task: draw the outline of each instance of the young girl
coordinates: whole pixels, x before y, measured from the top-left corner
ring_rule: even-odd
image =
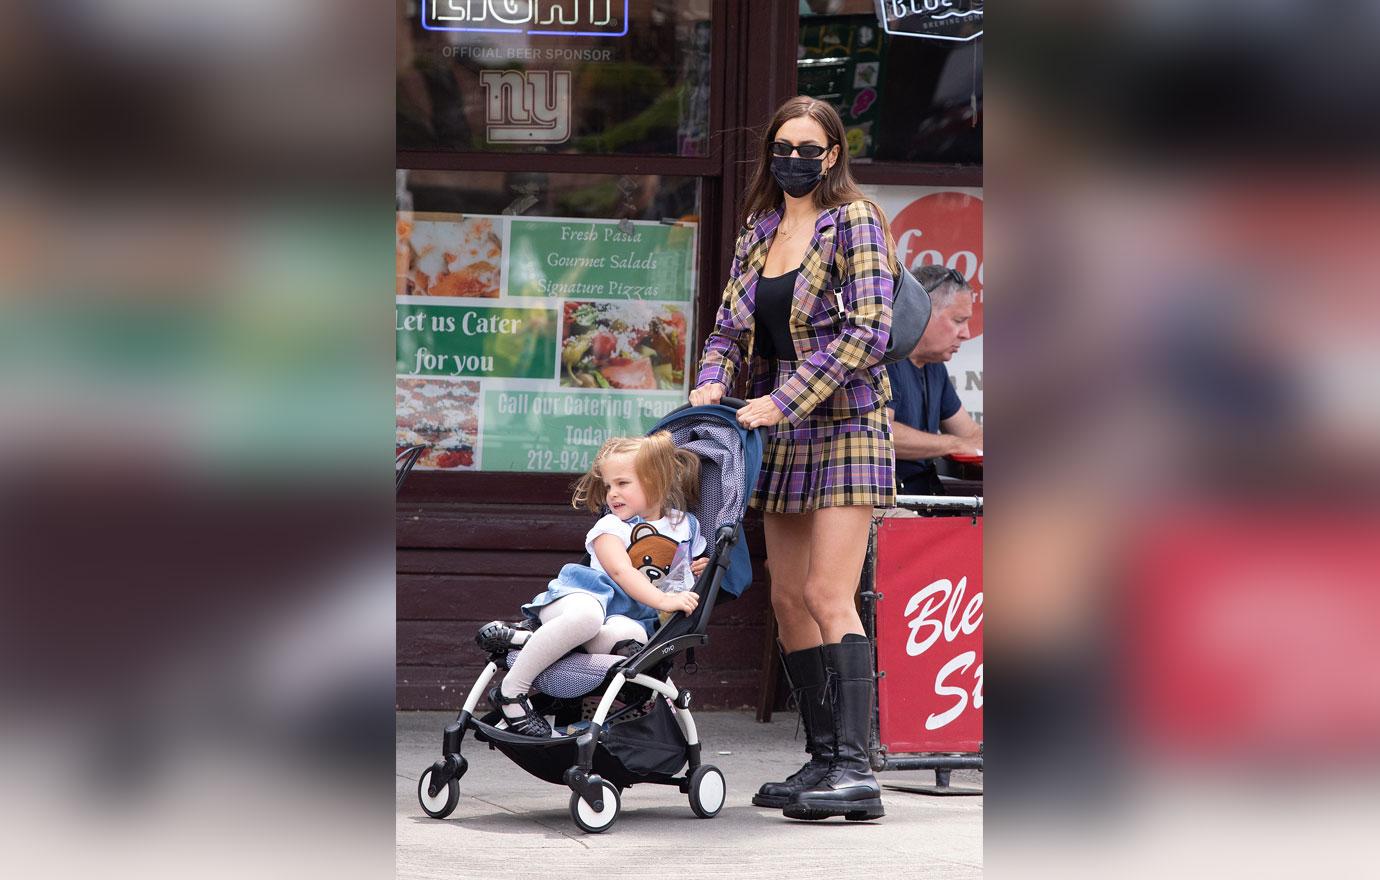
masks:
[[[513,732],[534,737],[551,737],[551,727],[532,708],[527,695],[535,676],[579,645],[591,653],[608,653],[617,643],[630,639],[645,643],[656,626],[658,613],[693,612],[699,601],[691,587],[708,560],[696,559],[707,546],[694,516],[683,511],[697,503],[699,460],[694,454],[675,448],[668,432],[662,431],[647,437],[611,439],[600,449],[589,472],[576,483],[572,504],[597,513],[606,506],[610,511],[587,533],[585,545],[592,558],[589,566],[566,564],[545,591],[521,608],[525,617],[541,621],[533,633],[496,623],[481,629],[479,642],[487,651],[521,645],[523,649],[500,685],[489,694]]]

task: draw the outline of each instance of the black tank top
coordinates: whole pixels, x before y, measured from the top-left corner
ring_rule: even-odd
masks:
[[[771,359],[795,360],[796,356],[789,328],[789,319],[794,287],[799,268],[786,274],[774,277],[759,276],[756,284],[754,313],[755,333],[754,351],[759,356]]]

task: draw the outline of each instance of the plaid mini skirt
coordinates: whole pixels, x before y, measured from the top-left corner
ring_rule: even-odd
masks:
[[[759,477],[748,503],[752,508],[772,513],[803,513],[826,507],[849,506],[891,507],[895,506],[894,447],[885,407],[852,418],[837,420],[807,418],[806,423],[792,430],[781,422],[767,435]]]

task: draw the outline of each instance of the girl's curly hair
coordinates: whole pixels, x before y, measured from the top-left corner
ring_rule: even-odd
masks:
[[[607,441],[597,453],[589,471],[574,483],[571,506],[599,513],[605,508],[606,500],[603,466],[611,456],[634,454],[634,468],[650,503],[684,512],[693,510],[699,503],[700,462],[697,455],[675,447],[669,432],[659,431],[649,436],[613,438]]]

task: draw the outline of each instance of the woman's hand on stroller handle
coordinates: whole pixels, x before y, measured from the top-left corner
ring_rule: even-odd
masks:
[[[710,382],[691,391],[689,397],[691,405],[706,405],[718,403],[724,396],[727,390],[724,384],[716,382]]]
[[[774,426],[784,418],[784,414],[772,398],[768,396],[750,399],[747,405],[737,410],[737,420],[743,427],[751,429],[762,427],[767,428]]]
[[[746,405],[745,401],[734,397],[728,396],[723,392],[724,386],[720,383],[709,383],[691,391],[687,402],[678,407],[666,416],[674,415],[695,406],[716,404],[736,410]],[[711,388],[717,389],[712,400],[706,391]]]

